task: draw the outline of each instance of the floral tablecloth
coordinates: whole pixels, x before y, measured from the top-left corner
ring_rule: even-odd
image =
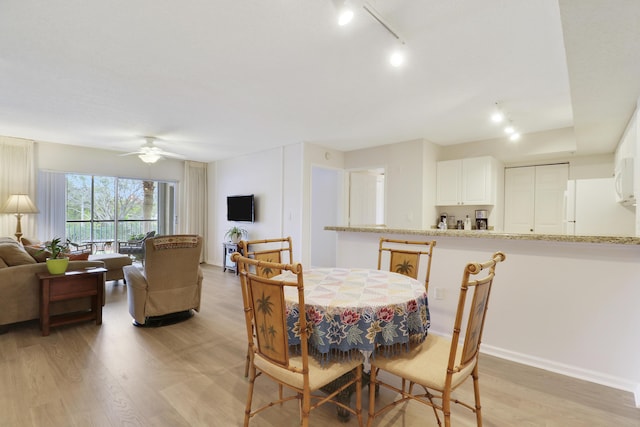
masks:
[[[408,348],[411,342],[423,342],[430,324],[427,296],[424,285],[416,280],[393,272],[366,269],[318,268],[303,272],[307,321],[312,327],[312,333],[309,340],[313,351],[322,358],[328,358],[356,349],[368,354],[374,351],[395,351],[401,348]],[[290,345],[300,344],[299,313],[296,288],[287,288],[285,292]]]

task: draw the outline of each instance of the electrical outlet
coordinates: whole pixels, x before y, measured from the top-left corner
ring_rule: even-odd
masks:
[[[443,300],[445,297],[445,289],[443,288],[435,288],[435,299],[438,300]]]

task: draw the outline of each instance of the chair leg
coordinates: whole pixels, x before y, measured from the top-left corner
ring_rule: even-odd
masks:
[[[363,427],[362,406],[362,375],[363,365],[361,364],[357,366],[356,373],[357,377],[356,384],[356,409],[358,422],[358,426]],[[375,391],[375,386],[374,389]]]
[[[442,408],[444,417],[444,421],[445,427],[450,427],[451,425],[451,392],[452,391],[448,390],[442,394]]]
[[[481,403],[480,402],[479,378],[478,371],[478,365],[477,362],[472,373],[473,384],[474,386],[475,408],[476,418],[478,427],[482,427]]]
[[[310,391],[305,389],[302,396],[300,405],[301,411],[301,427],[309,427],[309,419],[311,402]]]
[[[375,399],[376,379],[378,370],[372,366],[370,371],[369,390],[369,410],[368,414],[367,427],[371,427],[373,423],[375,411]]]
[[[256,368],[251,365],[249,375],[250,373],[249,384],[248,395],[245,410],[244,427],[249,427],[249,421],[251,416],[252,398],[255,380],[256,378]]]

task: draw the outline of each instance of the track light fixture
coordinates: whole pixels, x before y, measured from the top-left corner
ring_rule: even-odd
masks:
[[[406,61],[406,41],[401,37],[397,31],[393,29],[380,13],[373,8],[373,6],[365,1],[366,2],[362,2],[362,8],[396,39],[398,44],[392,51],[389,57],[390,64],[395,67],[401,67]],[[354,16],[354,10],[352,6],[351,0],[332,0],[338,14],[338,23],[341,27],[351,22]]]
[[[365,2],[363,5],[363,9],[379,23],[390,34],[397,40],[398,46],[394,48],[389,58],[390,64],[395,67],[400,67],[406,62],[406,49],[405,47],[406,43],[396,30],[394,30],[378,11],[373,8],[373,6]]]
[[[503,129],[505,134],[509,135],[509,139],[512,141],[516,141],[520,139],[520,133],[516,129],[513,124],[511,119],[507,117],[497,101],[495,104],[495,110],[490,117],[492,122],[498,124],[506,121],[506,125]]]

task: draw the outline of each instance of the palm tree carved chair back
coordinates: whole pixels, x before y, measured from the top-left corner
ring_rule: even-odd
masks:
[[[259,240],[241,241],[239,244],[240,253],[247,257],[272,263],[293,263],[292,246],[292,241],[290,236],[283,238],[276,238]],[[282,273],[277,269],[272,269],[262,266],[257,268],[256,273],[261,276],[269,278]]]
[[[389,271],[405,275],[413,278],[417,280],[420,269],[420,262],[421,258],[426,258],[425,279],[425,289],[428,291],[430,272],[433,250],[437,241],[413,241],[384,238],[380,238],[378,256],[378,270],[382,269],[383,260],[388,258],[389,262]]]
[[[249,390],[245,413],[245,427],[253,416],[265,409],[290,400],[299,399],[301,421],[301,425],[308,426],[308,419],[310,411],[327,402],[332,402],[358,417],[359,425],[362,426],[361,395],[357,397],[356,410],[335,400],[336,396],[351,385],[361,390],[361,360],[355,357],[342,361],[320,363],[309,358],[308,341],[311,331],[307,326],[304,298],[303,267],[300,263],[290,264],[274,263],[241,256],[240,253],[233,253],[232,260],[237,263],[243,296],[247,337],[251,353],[250,362]],[[294,288],[299,310],[298,330],[301,331],[299,351],[291,356],[288,338],[287,312],[285,288]],[[252,408],[254,384],[257,376],[266,376],[279,384],[278,400],[264,404],[259,408]],[[350,372],[355,372],[353,378],[330,394],[316,395],[312,393],[332,381]],[[287,279],[276,280],[254,273],[262,269],[278,270],[291,273]],[[284,397],[283,386],[293,391],[293,395]]]
[[[276,238],[257,240],[241,240],[238,244],[238,249],[239,253],[248,258],[278,264],[283,262],[293,263],[292,248],[292,241],[290,236],[283,238]],[[280,274],[282,270],[263,265],[257,266],[251,266],[253,272],[262,277],[269,278]],[[247,352],[245,367],[245,377],[248,377],[250,362],[250,347]]]

